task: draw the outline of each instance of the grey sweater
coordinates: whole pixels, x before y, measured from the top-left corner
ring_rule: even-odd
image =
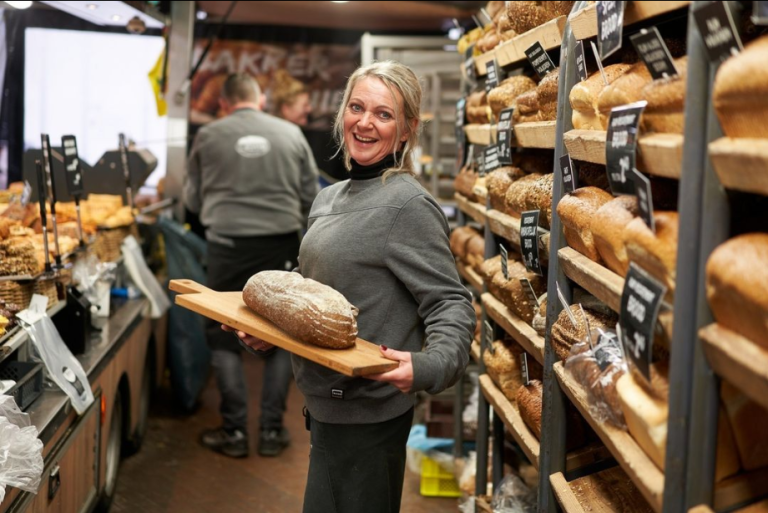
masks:
[[[412,391],[440,392],[458,380],[468,363],[470,345],[476,320],[469,293],[461,284],[449,246],[449,228],[441,208],[416,180],[406,175],[391,176],[383,185],[381,178],[344,181],[322,190],[313,204],[309,219],[309,229],[302,242],[300,254],[300,271],[303,276],[324,283],[340,292],[360,310],[358,318],[359,337],[395,350],[412,352],[414,379]],[[374,423],[392,419],[404,413],[414,405],[414,394],[405,395],[390,384],[361,378],[350,378],[294,355],[293,364],[297,385],[304,395],[310,414],[323,423]]]
[[[312,153],[306,140],[298,126],[262,112],[251,109],[240,109],[228,116],[202,127],[196,137],[188,163],[188,172],[184,185],[184,201],[192,212],[199,213],[202,224],[211,232],[218,236],[249,237],[285,234],[299,231],[304,225],[311,205],[318,191],[318,173]]]

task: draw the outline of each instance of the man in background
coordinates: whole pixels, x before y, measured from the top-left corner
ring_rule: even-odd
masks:
[[[301,231],[306,225],[307,215],[318,190],[318,174],[312,151],[298,126],[262,112],[261,92],[257,83],[248,74],[231,74],[224,82],[219,106],[227,115],[202,127],[197,134],[189,159],[188,172],[184,187],[184,197],[187,208],[198,215],[206,231],[208,254],[207,287],[219,291],[240,291],[253,274],[266,270],[290,270],[297,266]],[[249,453],[247,422],[247,394],[242,361],[243,348],[236,336],[221,330],[220,323],[209,321],[205,330],[212,353],[212,365],[221,397],[220,410],[224,425],[202,433],[201,444],[231,457],[246,457]],[[292,373],[290,355],[279,348],[266,356],[262,393],[258,453],[263,456],[277,456],[290,442],[288,434],[282,423]]]

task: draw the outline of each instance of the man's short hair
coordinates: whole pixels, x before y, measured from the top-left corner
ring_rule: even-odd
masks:
[[[247,102],[258,103],[259,97],[261,93],[258,83],[250,76],[244,73],[234,73],[229,75],[223,85],[221,94],[223,98],[230,103]]]

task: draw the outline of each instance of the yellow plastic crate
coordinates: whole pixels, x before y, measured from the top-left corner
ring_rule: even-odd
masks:
[[[443,470],[437,462],[425,456],[422,461],[420,492],[421,496],[442,497],[459,497],[462,495],[458,485],[453,475]]]

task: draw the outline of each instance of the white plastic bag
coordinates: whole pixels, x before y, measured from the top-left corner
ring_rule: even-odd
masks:
[[[466,438],[473,439],[476,437],[478,422],[477,413],[478,415],[479,388],[478,375],[475,371],[469,374],[472,385],[472,391],[469,397],[469,400],[462,413],[462,419],[463,433]]]
[[[138,243],[133,236],[127,236],[123,242],[121,247],[126,267],[130,275],[131,279],[137,287],[151,303],[151,318],[155,319],[160,318],[169,309],[171,305],[166,292],[160,285],[152,272],[147,265],[140,247]]]
[[[51,378],[70,398],[75,411],[79,414],[83,414],[94,400],[94,398],[88,378],[80,363],[65,344],[52,321],[47,315],[29,309],[17,314],[23,328],[27,331],[33,344],[33,357],[45,364],[47,372]]]
[[[537,498],[535,493],[525,485],[525,484],[517,475],[509,474],[500,483],[494,493],[491,505],[494,513],[532,513],[536,511]]]
[[[42,453],[43,443],[38,439],[39,434],[37,428],[31,424],[28,414],[21,412],[11,396],[0,395],[0,503],[4,499],[6,486],[13,486],[37,494],[44,466]]]

